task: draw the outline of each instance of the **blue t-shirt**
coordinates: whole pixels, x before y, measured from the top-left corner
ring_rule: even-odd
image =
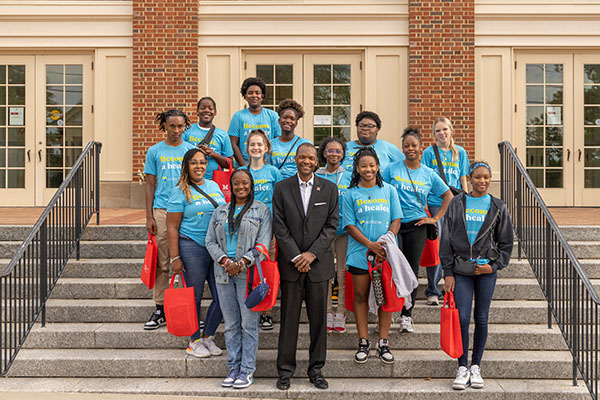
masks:
[[[473,197],[469,195],[466,196],[466,200],[465,219],[467,235],[471,245],[474,243],[477,237],[491,206],[491,197],[490,194],[479,197]],[[478,263],[482,265],[489,263],[489,259],[479,258]],[[475,259],[471,260],[475,262]]]
[[[175,186],[181,175],[181,163],[186,152],[195,147],[185,141],[178,146],[170,146],[162,141],[148,148],[144,169],[144,173],[156,176],[156,186],[154,198],[153,208],[160,209],[167,208],[167,205],[171,191]]]
[[[382,173],[383,180],[395,187],[398,193],[404,216],[403,222],[410,222],[422,218],[427,217],[424,207],[430,194],[440,196],[450,189],[444,182],[433,170],[423,164],[416,170],[410,170],[410,177],[419,196],[418,200],[414,192],[404,161],[390,164]]]
[[[254,183],[254,198],[257,200],[262,202],[272,210],[272,197],[275,184],[282,179],[280,171],[275,167],[266,163],[263,167],[257,170],[250,168]],[[240,168],[241,169],[249,169],[248,165]]]
[[[205,247],[205,240],[208,226],[215,208],[211,202],[193,188],[191,186],[191,202],[186,201],[185,195],[177,185],[172,191],[168,201],[167,212],[178,213],[183,213],[179,231],[200,245]],[[199,187],[220,205],[226,203],[225,199],[217,183],[213,181],[205,179],[204,184]]]
[[[320,168],[315,174],[328,180],[336,184],[338,188],[339,204],[339,222],[338,226],[337,235],[341,235],[347,233],[343,225],[343,217],[342,219],[343,211],[342,202],[348,188],[350,184],[352,174],[349,172],[344,170],[339,172],[330,173],[325,170],[325,168]]]
[[[215,128],[212,139],[209,144],[210,149],[211,148],[217,153],[225,157],[231,157],[234,155],[230,139],[227,133],[219,128]],[[201,127],[197,123],[190,126],[183,134],[183,140],[197,146],[207,134],[209,130]],[[211,157],[207,157],[208,161],[208,164],[206,169],[205,178],[209,179],[213,179],[213,172],[219,168],[219,165],[215,159]]]
[[[343,161],[343,165],[346,170],[352,172],[353,168],[354,156],[358,150],[363,147],[372,147],[376,152],[380,162],[379,170],[382,171],[391,163],[405,160],[405,156],[398,147],[391,143],[383,140],[378,139],[371,146],[365,146],[357,144],[356,141],[346,142],[346,153]]]
[[[252,114],[247,108],[239,111],[234,114],[231,120],[228,131],[229,136],[239,137],[239,146],[245,161],[248,161],[247,144],[247,138],[250,132],[257,129],[262,129],[266,134],[270,141],[281,135],[281,129],[279,123],[279,115],[274,111],[263,107],[260,113],[256,115]]]
[[[310,140],[301,137],[295,136],[290,142],[281,142],[281,136],[273,140],[271,146],[271,154],[270,163],[272,165],[280,170],[283,179],[287,178],[297,173],[297,167],[295,161],[295,157],[297,149],[302,143],[311,143]]]
[[[448,185],[458,189],[462,189],[460,182],[461,177],[468,175],[469,165],[469,161],[468,156],[463,147],[457,145],[459,156],[458,161],[453,161],[453,155],[451,150],[446,151],[438,148],[443,168]],[[435,171],[439,176],[439,170],[433,146],[429,146],[423,153],[421,162]],[[431,195],[428,199],[428,204],[435,206],[440,206],[443,200],[440,196]]]
[[[354,225],[371,241],[376,241],[379,237],[387,232],[392,221],[404,217],[397,194],[391,185],[384,183],[383,187],[376,186],[372,188],[355,187],[347,190],[342,202],[343,214],[343,227]],[[362,269],[368,269],[366,254],[368,249],[349,235],[346,265]]]
[[[229,234],[229,225],[228,220],[226,220],[225,227],[226,237],[227,257],[234,259],[236,255],[237,246],[238,238],[238,231],[232,235]],[[244,206],[236,206],[234,212],[234,219],[238,215]],[[229,209],[228,212],[229,214]]]

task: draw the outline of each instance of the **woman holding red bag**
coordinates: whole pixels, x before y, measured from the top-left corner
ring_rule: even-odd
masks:
[[[444,219],[443,228],[445,233],[441,238],[440,255],[445,280],[444,291],[453,291],[456,305],[459,312],[463,351],[462,355],[458,360],[457,375],[452,387],[459,391],[470,385],[474,388],[483,388],[484,384],[480,367],[488,332],[488,314],[496,282],[497,272],[508,265],[513,247],[513,230],[508,210],[503,201],[488,194],[491,177],[491,169],[486,162],[474,162],[469,169],[469,178],[473,188],[470,194],[461,193],[454,197],[451,201]],[[475,326],[471,367],[468,366],[469,328],[473,298],[474,297],[474,316]]]
[[[214,273],[225,325],[224,335],[228,354],[228,364],[229,372],[220,385],[240,389],[249,387],[254,381],[253,376],[256,366],[260,312],[254,312],[246,306],[247,269],[256,262],[252,250],[259,243],[268,248],[272,235],[272,218],[270,209],[263,203],[253,198],[255,188],[252,175],[248,169],[238,169],[231,176],[232,199],[230,203],[217,208],[213,214],[206,238],[207,248],[216,265]]]
[[[390,185],[384,182],[379,171],[379,160],[374,149],[370,147],[360,148],[356,154],[353,163],[354,167],[349,188],[343,197],[342,204],[343,226],[349,234],[346,262],[347,268],[352,275],[352,281],[354,292],[354,310],[359,338],[358,350],[355,355],[355,362],[364,364],[368,360],[370,349],[370,343],[368,339],[368,301],[371,282],[367,258],[367,250],[372,251],[376,256],[378,262],[386,258],[386,252],[382,243],[377,241],[381,236],[390,231],[395,238],[400,227],[400,220],[403,216],[396,190]],[[395,359],[389,348],[389,332],[391,324],[392,313],[384,311],[380,306],[378,310],[379,324],[379,340],[377,346],[378,356],[385,363],[394,363]]]

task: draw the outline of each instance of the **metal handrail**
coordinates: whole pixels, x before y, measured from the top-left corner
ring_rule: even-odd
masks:
[[[548,328],[552,328],[552,321],[555,320],[573,357],[572,377],[574,386],[577,384],[577,374],[580,373],[593,399],[598,399],[599,335],[598,328],[600,316],[600,298],[543,200],[536,187],[509,141],[498,143],[501,162],[501,197],[506,204],[511,214],[518,241],[518,254],[519,260],[525,254],[548,303]]]
[[[75,250],[77,259],[80,259],[80,241],[84,230],[94,214],[99,225],[100,202],[99,197],[99,181],[100,177],[99,160],[102,143],[91,141],[84,149],[6,268],[0,274],[0,376],[5,375],[8,371],[35,322],[41,314],[42,327],[46,322],[46,302],[69,259]]]

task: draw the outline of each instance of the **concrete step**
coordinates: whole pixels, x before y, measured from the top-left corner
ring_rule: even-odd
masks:
[[[21,349],[8,374],[15,377],[224,377],[227,373],[226,355],[204,359],[200,359],[187,355],[183,349],[155,349],[150,351],[145,349]],[[353,359],[355,350],[327,350],[327,362],[323,370],[324,375],[334,378],[396,377],[401,378],[451,378],[455,376],[456,360],[450,358],[440,350],[411,350],[395,351],[396,364],[388,365],[375,358],[375,351],[371,355],[371,360],[365,365],[356,364]],[[483,366],[486,377],[508,379],[568,379],[571,373],[572,359],[568,351],[491,351],[486,351]],[[277,350],[259,350],[257,357],[257,369],[255,373],[256,378],[277,377],[276,362]],[[297,377],[305,376],[308,366],[308,350],[297,352]]]
[[[256,399],[293,399],[321,400],[326,396],[333,399],[357,399],[384,400],[395,399],[428,400],[434,399],[448,400],[452,399],[493,400],[589,400],[590,396],[584,384],[580,381],[578,386],[573,386],[570,380],[555,379],[549,380],[520,380],[488,378],[484,368],[485,389],[456,392],[451,389],[452,378],[391,380],[387,378],[356,379],[352,378],[331,378],[327,376],[330,388],[325,392],[316,388],[305,378],[292,378],[290,390],[284,391],[275,388],[276,378],[258,378],[252,386],[243,390],[235,390],[221,387],[220,383],[223,377],[213,378],[196,378],[192,379],[180,378],[159,379],[147,378],[6,378],[0,380],[0,390],[4,391],[6,396],[19,392],[35,392],[46,393],[39,396],[45,398],[53,392],[100,394],[104,396],[121,394],[126,395],[143,394],[160,396],[162,400],[169,396],[238,397]],[[180,397],[169,397],[168,400],[174,400]]]
[[[24,345],[25,348],[53,348],[57,349],[90,348],[152,349],[161,348],[171,348],[184,349],[188,343],[188,339],[174,336],[167,332],[166,327],[153,331],[144,331],[141,324],[123,323],[52,323],[42,327],[38,324],[34,326]],[[489,334],[486,346],[487,350],[568,350],[558,328],[548,329],[546,325],[506,325],[490,324]],[[439,349],[439,324],[419,324],[413,333],[399,333],[397,325],[393,325],[390,334],[390,348],[400,350]],[[347,333],[329,333],[327,339],[328,349],[354,349],[357,343],[358,333],[355,324],[347,324]],[[259,349],[277,349],[280,324],[275,324],[274,329],[270,331],[259,331]],[[309,328],[307,324],[300,324],[298,348],[307,349],[309,345]],[[220,324],[214,339],[220,347],[225,348],[223,333],[223,324]],[[369,329],[372,341],[376,341],[375,324],[370,324]]]
[[[63,299],[49,299],[47,306],[47,322],[63,323],[90,322],[107,323],[118,322],[145,323],[155,308],[154,302],[150,300],[130,299],[126,300],[118,299],[87,299],[83,300]],[[534,301],[497,300],[492,302],[490,310],[490,324],[545,324],[547,320],[547,302],[542,300]],[[440,307],[430,306],[425,305],[423,301],[418,301],[413,312],[413,318],[417,324],[422,323],[438,323],[440,316]],[[278,301],[272,311],[274,322],[280,321],[280,306]],[[207,309],[210,304],[211,300],[203,300],[201,315],[205,315]],[[301,314],[301,321],[308,322],[304,308]],[[353,313],[348,313],[348,322],[354,322]],[[370,322],[376,322],[376,316],[370,315]],[[399,313],[395,313],[394,318],[399,319]]]

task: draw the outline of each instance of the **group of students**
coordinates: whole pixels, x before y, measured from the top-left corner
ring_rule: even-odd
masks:
[[[357,363],[367,363],[371,347],[368,337],[368,301],[371,284],[366,253],[371,250],[379,261],[387,257],[383,239],[387,236],[402,251],[416,277],[427,238],[427,225],[437,224],[440,240],[440,265],[427,268],[426,303],[437,306],[442,296],[438,285],[444,273],[444,291],[453,291],[460,314],[464,353],[458,361],[459,366],[453,388],[483,387],[480,366],[487,335],[487,319],[498,270],[507,266],[512,248],[512,227],[506,205],[488,193],[492,169],[484,162],[469,163],[466,151],[454,143],[452,121],[442,117],[433,122],[434,145],[425,148],[419,129],[409,126],[403,131],[401,150],[391,143],[377,138],[382,122],[377,113],[364,111],[356,116],[357,140],[347,143],[336,137],[327,137],[315,148],[308,140],[295,135],[294,131],[304,114],[302,106],[292,99],[284,99],[274,112],[261,106],[268,89],[260,78],[248,78],[242,83],[241,94],[249,106],[234,114],[227,132],[213,126],[218,107],[211,97],[203,97],[197,104],[198,123],[192,125],[186,114],[175,109],[160,113],[157,118],[158,127],[166,132],[166,138],[148,150],[144,171],[146,175],[146,228],[157,237],[158,265],[153,297],[157,307],[143,328],[150,330],[165,325],[163,302],[171,273],[183,273],[187,285],[195,288],[200,329],[191,337],[186,353],[196,357],[219,356],[223,351],[214,343],[214,334],[223,319],[229,372],[221,385],[241,389],[251,385],[256,367],[259,327],[272,328],[272,316],[254,312],[245,306],[247,269],[255,264],[258,254],[252,250],[259,242],[275,254],[276,240],[288,240],[290,232],[280,226],[285,219],[281,198],[273,211],[273,194],[283,187],[278,182],[300,182],[300,204],[304,204],[304,218],[311,213],[310,209],[327,202],[308,204],[303,183],[313,185],[316,176],[334,184],[337,189],[335,216],[327,214],[327,221],[334,221],[338,231],[323,234],[335,257],[335,272],[339,288],[337,309],[332,304],[329,282],[324,326],[328,332],[345,332],[345,272],[352,275],[354,311],[359,340],[354,358]],[[395,363],[389,342],[392,314],[379,308],[377,354],[383,363]],[[313,364],[313,349],[323,345],[310,317],[311,328],[311,358],[309,376],[317,388],[327,388],[327,383],[320,371],[324,358]],[[277,262],[289,264],[303,275],[323,261],[308,251],[287,259],[280,253]],[[211,180],[214,170],[231,166],[233,157],[236,169],[230,177],[231,200],[228,204],[218,185]],[[291,373],[286,369],[281,344],[287,339],[281,326],[277,388],[287,389],[295,364],[295,346],[291,358],[294,364]],[[414,288],[409,305],[401,311],[400,331],[414,332],[412,317],[416,296]],[[473,276],[459,275],[453,267],[457,259],[476,261],[477,267]],[[468,363],[469,326],[473,296],[475,300],[475,329],[471,367]],[[200,319],[201,302],[206,281],[213,297],[203,323]],[[282,314],[289,295],[282,292]],[[486,257],[490,248],[495,249],[494,257]],[[472,191],[468,193],[467,178],[471,181]],[[284,254],[287,243],[278,243]],[[493,240],[484,239],[490,230]]]

